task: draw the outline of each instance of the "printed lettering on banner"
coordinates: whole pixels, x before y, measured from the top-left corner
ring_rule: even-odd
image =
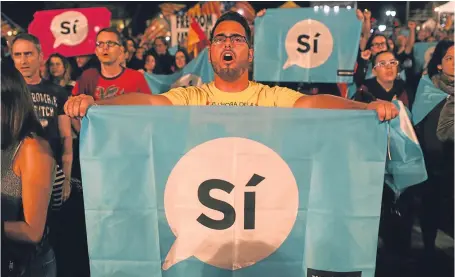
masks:
[[[171,24],[171,46],[179,45],[179,42],[186,41],[190,27],[191,22],[189,17],[185,14],[183,15],[174,15],[170,16]],[[217,19],[216,14],[205,15],[195,16],[196,23],[197,21],[205,33],[208,39],[210,37],[210,33]]]

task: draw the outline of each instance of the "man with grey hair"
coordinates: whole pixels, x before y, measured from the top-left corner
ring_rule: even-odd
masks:
[[[73,159],[72,146],[71,121],[69,117],[64,114],[63,107],[67,99],[67,94],[62,87],[53,84],[41,78],[40,73],[40,68],[43,61],[43,56],[39,40],[34,35],[23,33],[15,37],[11,45],[11,53],[15,66],[20,72],[28,85],[34,104],[35,111],[46,133],[46,137],[54,152],[57,163],[63,170],[65,177],[63,184],[63,200],[68,199],[70,192],[70,184],[72,160]]]
[[[50,228],[50,241],[54,249],[57,261],[57,270],[62,271],[62,263],[65,259],[65,242],[69,240],[65,235],[63,220],[65,219],[65,215],[58,211],[63,202],[69,197],[71,191],[71,187],[70,183],[73,157],[73,151],[71,125],[71,119],[65,115],[63,109],[65,101],[68,99],[67,92],[61,87],[43,79],[40,75],[40,68],[43,63],[43,54],[39,40],[34,35],[23,33],[15,37],[11,45],[11,55],[15,66],[24,78],[28,86],[37,116],[41,123],[45,132],[45,136],[51,147],[58,167],[53,189],[51,201],[52,212],[50,212],[48,216]]]

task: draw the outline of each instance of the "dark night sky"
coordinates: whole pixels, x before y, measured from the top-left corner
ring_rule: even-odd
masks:
[[[38,1],[34,2],[2,2],[2,12],[24,28],[27,28],[29,23],[32,21],[34,12],[44,9],[44,2]],[[372,2],[359,1],[358,4],[358,8],[363,9],[367,8],[371,10],[375,19],[383,15],[386,9],[395,9],[397,12],[397,17],[403,21],[405,16],[406,1],[382,2],[378,1]],[[158,5],[167,1],[147,2],[128,2],[126,9],[130,15],[134,14],[139,3],[142,5],[139,11],[138,20],[141,22],[138,27],[142,24],[144,29],[146,20],[151,18],[159,9]],[[278,1],[266,2],[260,1],[254,2],[250,2],[257,11],[264,8],[275,8],[286,2],[284,1]],[[411,1],[411,9],[418,8],[423,8],[427,2],[417,2]],[[294,1],[302,7],[309,7],[309,2]],[[196,1],[180,2],[181,3],[185,3],[187,6],[191,6],[197,3]],[[103,2],[98,2],[101,7]],[[111,4],[116,2],[110,2]]]

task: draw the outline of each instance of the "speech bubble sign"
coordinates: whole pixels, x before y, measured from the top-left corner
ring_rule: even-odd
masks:
[[[180,78],[174,83],[171,86],[171,88],[184,87],[195,86],[199,86],[203,84],[201,77],[193,74],[186,74]]]
[[[177,239],[172,245],[162,266],[163,270],[168,270],[171,266],[192,256],[203,262],[219,268],[233,270],[250,266],[266,258],[278,249],[290,233],[296,220],[298,209],[298,187],[292,171],[284,160],[274,151],[261,143],[244,138],[229,137],[211,140],[194,147],[180,159],[173,169],[167,181],[164,196],[165,213],[170,227]],[[258,241],[269,246],[255,249],[247,245],[252,241]]]
[[[80,12],[76,11],[68,11],[60,14],[56,16],[52,19],[51,26],[51,31],[55,39],[53,47],[54,49],[62,45],[73,46],[78,45],[83,42],[86,38],[88,33],[88,21],[85,15]]]
[[[307,19],[298,22],[288,31],[285,42],[285,48],[288,56],[287,60],[283,66],[283,69],[286,69],[293,65],[296,65],[303,68],[312,68],[317,67],[325,63],[331,55],[333,48],[333,38],[329,29],[325,24],[313,19]]]

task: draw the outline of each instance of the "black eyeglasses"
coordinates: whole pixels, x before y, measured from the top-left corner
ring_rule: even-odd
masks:
[[[237,34],[236,34],[229,36],[223,35],[219,35],[215,36],[212,40],[212,43],[216,45],[219,45],[226,42],[227,39],[229,38],[231,42],[232,43],[236,45],[247,43],[248,43],[247,38],[244,36]]]
[[[116,46],[121,46],[121,44],[117,42],[113,41],[109,41],[105,42],[101,41],[97,41],[96,43],[96,47],[100,48],[104,48],[105,45],[109,46],[107,47],[110,48]]]
[[[386,42],[381,42],[383,43],[372,43],[371,46],[374,47],[379,48],[387,45]]]

